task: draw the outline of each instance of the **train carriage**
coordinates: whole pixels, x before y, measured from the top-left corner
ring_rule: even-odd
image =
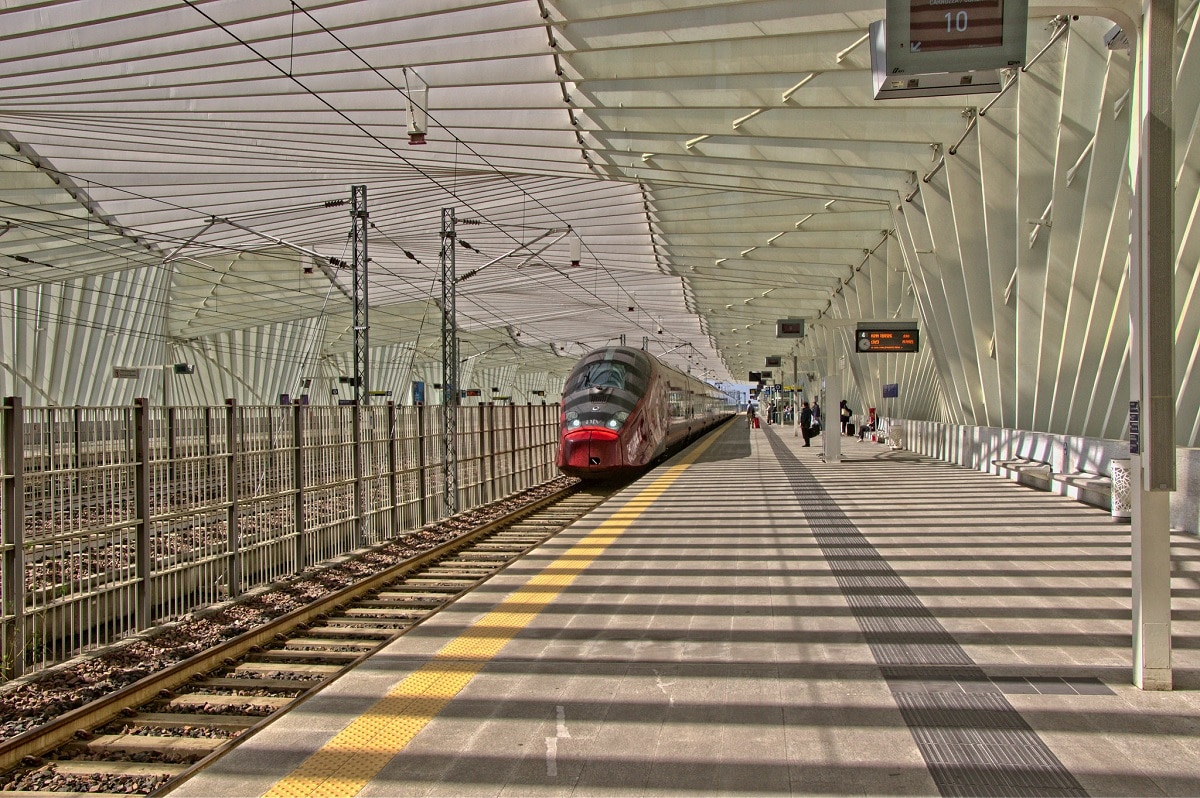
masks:
[[[561,428],[557,465],[564,474],[591,479],[616,477],[643,469],[667,452],[732,415],[735,411],[727,396],[709,384],[665,364],[644,350],[617,346],[594,350],[581,358],[565,381],[561,405]]]

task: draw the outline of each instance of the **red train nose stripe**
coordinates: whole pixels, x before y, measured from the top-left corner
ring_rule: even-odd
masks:
[[[618,434],[614,431],[605,428],[589,427],[570,431],[564,436],[564,440],[572,442],[597,441],[612,441],[617,440]]]

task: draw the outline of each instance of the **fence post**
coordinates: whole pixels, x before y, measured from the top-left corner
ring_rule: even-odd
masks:
[[[151,604],[152,595],[151,572],[150,519],[151,507],[150,484],[150,452],[148,414],[148,399],[144,397],[135,398],[134,409],[134,472],[135,532],[135,608],[136,614],[135,629],[142,630],[150,626],[152,617]]]
[[[241,595],[241,574],[239,516],[239,465],[238,448],[240,440],[238,433],[238,417],[236,400],[228,397],[225,402],[227,463],[226,474],[226,495],[228,503],[227,516],[227,562],[226,577],[229,596],[233,598]]]
[[[517,456],[518,441],[517,432],[517,406],[511,402],[508,407],[509,411],[508,438],[509,442],[509,471],[507,483],[507,493],[516,493],[518,484],[517,471],[518,467]]]
[[[387,401],[387,420],[388,432],[387,436],[389,485],[389,490],[391,498],[391,529],[385,538],[390,539],[398,534],[402,528],[401,503],[399,494],[400,480],[399,482],[397,449],[398,445],[397,422],[397,409],[394,401]]]
[[[177,432],[176,428],[177,418],[175,406],[164,407],[165,411],[167,430],[167,450],[169,474],[173,485],[176,476],[177,438]]]
[[[82,419],[82,410],[79,405],[75,405],[72,412],[73,432],[72,463],[72,487],[77,494],[80,490],[80,474],[82,466],[82,443],[81,439]]]
[[[206,406],[204,409],[204,448],[205,464],[204,468],[206,481],[212,479],[213,454],[212,433],[212,407]]]
[[[0,671],[4,677],[10,679],[23,675],[25,667],[25,641],[24,610],[25,606],[24,549],[24,479],[23,444],[24,415],[22,397],[6,397],[4,402],[3,475],[4,512],[0,521],[4,548],[3,565],[3,591],[2,602],[5,618],[3,630],[4,651]]]
[[[418,508],[418,527],[424,527],[427,522],[427,497],[425,437],[426,419],[425,405],[421,404],[416,407],[417,417],[416,431],[418,482],[419,503]]]
[[[305,545],[304,458],[303,446],[304,438],[304,406],[298,401],[293,403],[292,477],[293,495],[293,550],[292,555],[294,572],[298,573],[307,567],[306,549]]]
[[[547,445],[546,468],[546,479],[552,479],[558,476],[556,469],[555,462],[559,444],[559,405],[547,405],[547,417],[545,430]]]
[[[356,549],[364,546],[365,536],[365,518],[363,453],[361,424],[362,420],[362,403],[356,402],[351,408],[352,425],[353,471],[354,500],[353,504],[354,516],[354,529],[352,547]]]
[[[482,423],[484,428],[483,433],[488,452],[487,471],[488,476],[487,483],[487,488],[484,499],[485,502],[495,501],[498,496],[498,492],[496,483],[497,477],[495,440],[495,421],[494,404],[488,404],[482,408]]]
[[[542,415],[542,411],[533,412],[532,407],[529,416],[528,436],[531,461],[525,488],[542,481],[544,470],[542,463],[544,459],[543,445],[539,431],[539,416]]]

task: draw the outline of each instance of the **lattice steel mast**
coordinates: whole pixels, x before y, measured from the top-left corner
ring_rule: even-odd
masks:
[[[359,405],[369,404],[368,378],[369,374],[369,341],[367,273],[368,257],[367,234],[368,217],[365,185],[353,185],[352,189],[353,249],[353,310],[355,403]]]
[[[442,327],[442,383],[443,389],[442,426],[444,509],[447,516],[455,514],[458,510],[457,426],[458,407],[460,403],[458,341],[457,343],[455,246],[456,238],[456,219],[454,209],[443,207],[441,221],[441,249]]]

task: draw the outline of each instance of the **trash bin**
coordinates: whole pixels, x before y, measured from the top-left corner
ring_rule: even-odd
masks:
[[[1111,463],[1111,516],[1115,519],[1131,519],[1132,509],[1131,461],[1127,459],[1113,459]]]
[[[891,421],[888,430],[888,437],[890,448],[894,450],[900,450],[904,448],[904,442],[905,432],[903,422]]]

